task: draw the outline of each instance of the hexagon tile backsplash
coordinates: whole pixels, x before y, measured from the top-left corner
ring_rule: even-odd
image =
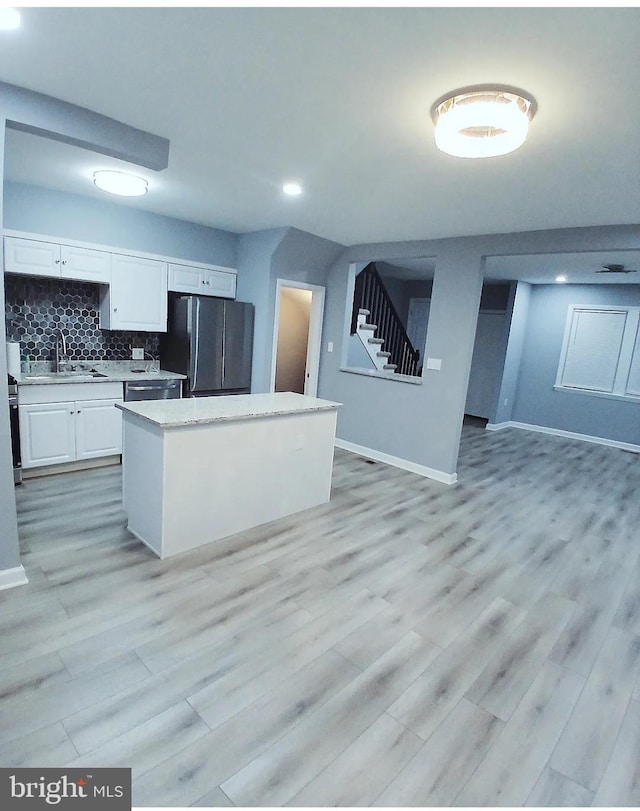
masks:
[[[130,360],[132,347],[142,347],[154,359],[158,358],[158,335],[154,333],[101,330],[99,326],[99,286],[88,283],[53,279],[5,275],[5,309],[7,336],[8,340],[19,341],[21,360],[46,361],[53,359],[55,342],[54,331],[60,329],[64,332],[67,342],[67,355],[70,360]]]

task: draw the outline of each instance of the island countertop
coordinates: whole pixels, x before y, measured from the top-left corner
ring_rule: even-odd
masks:
[[[290,392],[233,395],[134,402],[116,403],[116,407],[127,413],[133,414],[161,428],[169,428],[226,421],[234,421],[274,416],[336,409],[342,404]]]

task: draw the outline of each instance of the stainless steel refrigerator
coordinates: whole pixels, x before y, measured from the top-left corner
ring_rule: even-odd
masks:
[[[249,303],[210,297],[188,295],[171,297],[169,301],[168,330],[160,339],[160,365],[162,369],[184,374],[188,377],[183,386],[184,396],[206,396],[249,393],[251,382],[254,306]]]

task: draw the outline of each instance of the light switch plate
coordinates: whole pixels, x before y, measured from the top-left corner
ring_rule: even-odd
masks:
[[[329,352],[333,352],[334,348],[334,343],[331,341],[329,341],[327,347],[327,351]]]
[[[144,348],[132,348],[132,354],[131,356],[133,360],[143,360],[144,358]]]
[[[426,368],[432,370],[441,370],[441,365],[442,361],[438,358],[427,358],[426,364]]]

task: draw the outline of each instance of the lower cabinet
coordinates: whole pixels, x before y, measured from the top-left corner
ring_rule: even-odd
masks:
[[[81,460],[119,454],[122,450],[122,422],[121,411],[115,407],[116,399],[108,399],[19,405],[19,414],[22,460],[22,466],[26,469],[40,466],[61,464]]]

